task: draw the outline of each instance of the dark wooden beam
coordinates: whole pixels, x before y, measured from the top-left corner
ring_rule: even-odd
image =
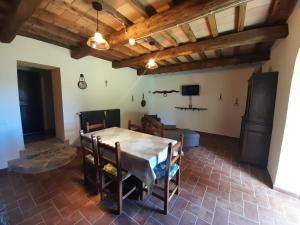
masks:
[[[15,37],[18,31],[21,26],[27,19],[31,17],[35,10],[40,4],[42,0],[20,0],[18,5],[12,10],[6,18],[4,25],[0,33],[0,41],[6,43],[10,43]]]
[[[289,17],[293,10],[296,4],[297,0],[273,0],[269,14],[267,21],[269,24],[273,24],[281,22],[285,22]]]
[[[203,16],[212,11],[240,2],[239,0],[201,0],[203,1],[195,0],[189,0],[183,2],[176,5],[170,9],[161,13],[158,13],[145,20],[141,22],[128,27],[127,32],[121,31],[116,32],[110,35],[109,42],[112,47],[126,44],[129,38],[140,38],[149,35],[154,32],[158,32],[165,29],[175,26],[179,24],[198,17]]]
[[[195,62],[178,64],[169,66],[163,66],[153,70],[139,69],[137,70],[137,74],[140,75],[160,74],[163,73],[172,73],[193,70],[198,70],[212,68],[229,66],[234,65],[247,64],[252,63],[269,60],[270,58],[270,54],[271,53],[267,52],[266,53],[262,53],[244,56],[225,58],[215,59],[211,59],[203,61],[199,61]]]
[[[288,26],[286,24],[274,26],[265,27],[248,30],[242,32],[223,35],[213,38],[193,43],[189,43],[184,45],[167,49],[161,51],[155,52],[126,60],[120,61],[116,61],[112,64],[114,68],[129,67],[139,65],[145,65],[149,60],[149,59],[153,58],[159,61],[160,60],[177,57],[180,56],[189,55],[193,53],[200,53],[205,51],[214,50],[219,50],[225,48],[254,44],[262,42],[266,42],[286,37],[288,34]]]

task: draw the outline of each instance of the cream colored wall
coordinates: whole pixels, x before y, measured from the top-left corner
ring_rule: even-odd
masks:
[[[300,3],[299,0],[293,12],[288,21],[289,27],[289,36],[285,39],[277,41],[273,47],[271,53],[271,60],[264,65],[264,71],[278,71],[279,73],[277,92],[272,137],[269,156],[268,166],[268,170],[271,176],[274,185],[280,184],[279,186],[285,189],[279,180],[277,180],[278,167],[280,159],[280,155],[284,153],[286,149],[282,145],[284,131],[286,123],[286,118],[292,80],[295,62],[297,55],[298,50],[300,46],[300,28],[299,24],[300,18]]]
[[[11,44],[0,44],[0,77],[1,81],[0,86],[0,104],[1,108],[0,113],[0,168],[5,168],[7,165],[7,161],[18,157],[19,151],[24,148],[19,105],[17,79],[17,60],[22,61],[40,64],[60,68],[61,73],[61,77],[65,139],[69,139],[71,143],[75,142],[78,136],[79,126],[79,121],[76,113],[81,111],[102,109],[117,108],[121,109],[122,126],[125,127],[129,118],[133,120],[139,120],[140,116],[146,112],[148,107],[142,108],[140,104],[142,93],[144,89],[149,83],[149,77],[138,77],[133,69],[123,69],[115,70],[111,68],[111,63],[91,57],[86,57],[80,60],[75,60],[70,57],[69,50],[56,46],[31,39],[18,36]],[[87,90],[81,90],[77,87],[78,77],[82,72],[85,76],[88,86]],[[131,95],[135,94],[135,102],[131,102]],[[108,86],[106,89],[104,81],[108,79]]]
[[[186,128],[216,134],[234,137],[240,137],[241,116],[244,114],[247,95],[247,81],[253,72],[255,65],[246,67],[232,68],[225,68],[214,70],[209,70],[193,72],[187,72],[172,74],[167,74],[153,77],[153,87],[152,91],[159,90],[172,90],[170,89],[180,90],[180,85],[191,84],[199,84],[201,87],[200,96],[192,96],[193,106],[208,108],[207,111],[183,111],[173,108],[176,106],[188,107],[189,101],[189,96],[183,96],[179,93],[173,94],[169,94],[167,98],[157,94],[151,94],[150,112],[159,115],[164,123],[169,124],[175,124],[181,128]],[[239,106],[234,106],[235,98],[239,98]],[[223,101],[217,100],[222,92]]]

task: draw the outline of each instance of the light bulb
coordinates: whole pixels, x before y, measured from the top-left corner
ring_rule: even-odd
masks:
[[[149,60],[147,64],[146,63],[146,68],[150,69],[154,69],[158,68],[158,66],[154,59],[152,58],[150,59]]]
[[[129,41],[129,45],[133,46],[134,44],[135,46],[136,40],[134,38],[130,38]]]
[[[97,32],[95,32],[94,37],[95,37],[95,41],[98,43],[99,43],[103,42],[103,37],[101,33]]]

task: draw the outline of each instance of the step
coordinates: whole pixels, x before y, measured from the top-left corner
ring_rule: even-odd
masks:
[[[69,146],[59,149],[54,149],[54,151],[43,152],[43,153],[31,158],[23,158],[12,160],[8,162],[8,167],[10,171],[12,171],[22,173],[28,173],[28,174],[45,172],[51,170],[61,167],[67,164],[73,160],[76,157],[77,153],[77,149],[74,147]]]

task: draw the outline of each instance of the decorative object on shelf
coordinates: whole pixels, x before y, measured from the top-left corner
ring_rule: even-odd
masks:
[[[141,106],[144,107],[145,107],[146,103],[146,100],[144,98],[144,92],[142,96]]]
[[[80,74],[79,80],[78,83],[78,87],[81,89],[86,89],[87,87],[87,83],[86,82],[83,74]]]
[[[161,91],[155,91],[151,92],[154,94],[158,93],[159,94],[163,94],[164,97],[167,97],[167,94],[172,93],[179,93],[179,91],[175,90],[169,90],[171,91],[163,90]]]
[[[90,47],[97,50],[108,50],[110,47],[108,43],[99,31],[98,18],[99,11],[102,11],[102,6],[100,2],[95,0],[91,2],[93,7],[97,12],[97,26],[96,31],[93,36],[88,39],[87,44]]]
[[[220,95],[218,99],[219,101],[223,101],[223,97],[221,92]]]
[[[106,79],[105,81],[105,85],[107,88],[108,84],[108,81]]]
[[[234,106],[239,106],[239,100],[237,96],[234,103]]]
[[[176,109],[185,110],[200,111],[209,110],[207,108],[203,108],[193,107],[187,107],[189,108],[185,107],[175,107]]]

